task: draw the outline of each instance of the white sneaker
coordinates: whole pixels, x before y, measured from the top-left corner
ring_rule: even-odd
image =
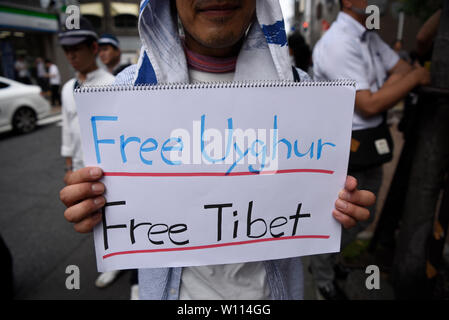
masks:
[[[105,272],[100,274],[100,275],[96,280],[95,285],[99,288],[103,288],[107,286],[113,282],[116,278],[120,272],[120,270],[115,270],[113,271]]]
[[[139,300],[138,290],[139,292],[138,286],[139,285],[135,284],[131,286],[131,295],[130,300]]]

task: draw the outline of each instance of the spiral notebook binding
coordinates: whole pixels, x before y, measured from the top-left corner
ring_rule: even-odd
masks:
[[[226,82],[212,82],[190,83],[165,83],[153,85],[146,84],[132,85],[111,85],[89,86],[82,86],[74,89],[74,93],[89,93],[104,92],[127,91],[142,91],[165,90],[180,90],[203,89],[232,88],[261,88],[284,87],[320,87],[351,86],[355,87],[356,83],[354,80],[342,79],[343,80],[323,81],[307,81],[297,82],[286,80],[275,81],[271,80],[246,81]]]

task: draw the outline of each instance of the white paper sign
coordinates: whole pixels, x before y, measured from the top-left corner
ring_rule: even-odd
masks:
[[[294,86],[197,88],[121,90],[86,91],[75,94],[81,128],[85,165],[103,168],[107,202],[102,221],[94,230],[98,271],[118,269],[206,265],[266,260],[339,251],[341,226],[332,216],[335,201],[344,185],[347,172],[355,91],[353,85],[310,85]]]

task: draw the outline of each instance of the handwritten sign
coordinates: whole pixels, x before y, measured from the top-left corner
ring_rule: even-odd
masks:
[[[341,225],[331,216],[338,193],[343,187],[347,171],[355,90],[352,85],[310,85],[305,86],[281,85],[245,87],[233,86],[213,86],[206,88],[152,88],[129,90],[86,90],[75,94],[81,130],[85,165],[101,167],[105,173],[106,197],[103,220],[94,230],[98,271],[118,269],[206,265],[275,259],[339,251]]]

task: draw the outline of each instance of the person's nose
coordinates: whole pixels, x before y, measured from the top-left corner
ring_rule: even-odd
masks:
[[[67,55],[68,55],[69,60],[72,61],[76,60],[76,52],[72,51],[69,51]]]

